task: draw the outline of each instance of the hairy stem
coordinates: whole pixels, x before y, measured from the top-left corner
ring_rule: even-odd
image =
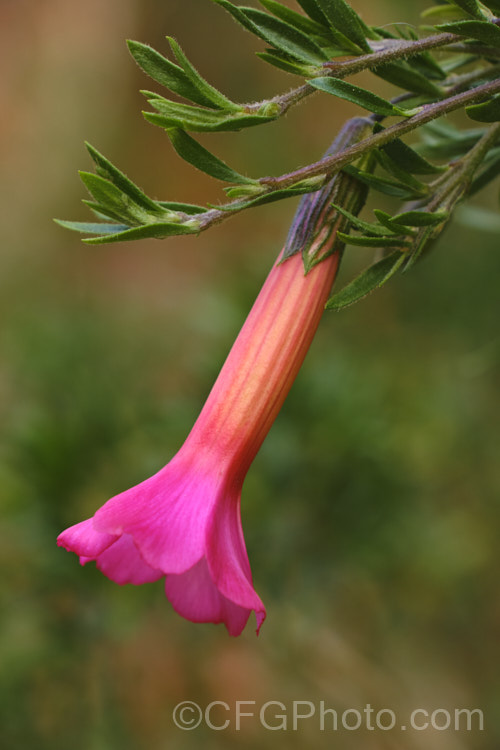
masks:
[[[373,70],[380,65],[416,55],[428,50],[443,47],[452,52],[468,52],[485,56],[489,56],[489,49],[480,45],[469,46],[458,41],[464,37],[448,32],[444,32],[426,37],[418,40],[386,39],[369,43],[375,47],[381,47],[371,52],[348,60],[325,62],[322,67],[321,75],[343,78],[369,69]],[[306,97],[317,92],[314,87],[306,83],[284,94],[280,94],[268,99],[246,105],[246,111],[251,112],[258,111],[261,107],[269,103],[274,103],[280,106],[282,114]],[[496,57],[500,54],[499,50],[492,49],[492,56]]]
[[[302,180],[319,175],[330,175],[339,170],[365,153],[388,143],[398,137],[402,136],[423,125],[441,116],[482,100],[492,95],[500,92],[500,78],[476,87],[472,90],[457,94],[435,103],[423,105],[420,112],[379,132],[352,146],[340,153],[278,177],[264,177],[259,180],[260,184],[272,190],[282,189],[293,185]]]

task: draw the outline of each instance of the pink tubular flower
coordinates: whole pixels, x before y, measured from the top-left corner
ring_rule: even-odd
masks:
[[[256,613],[257,633],[266,616],[265,607],[254,589],[240,519],[240,496],[245,475],[279,411],[303,361],[317,328],[338,267],[339,251],[332,252],[338,222],[329,205],[331,182],[329,188],[302,200],[294,226],[293,243],[309,247],[308,258],[322,258],[305,274],[301,252],[276,261],[185,443],[168,464],[152,477],[106,502],[92,517],[65,530],[58,538],[58,544],[79,555],[81,564],[94,560],[101,571],[114,582],[139,584],[165,577],[166,595],[177,612],[193,622],[224,623],[232,636],[241,633],[253,609]]]

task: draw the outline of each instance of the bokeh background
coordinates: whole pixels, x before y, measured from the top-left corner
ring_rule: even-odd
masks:
[[[162,585],[119,587],[54,544],[59,530],[92,514],[104,500],[158,470],[181,445],[283,240],[295,206],[284,202],[243,214],[201,236],[92,248],[52,223],[52,216],[87,220],[77,169],[92,168],[82,141],[89,140],[154,197],[199,202],[220,200],[221,186],[179,161],[163,132],[143,122],[141,89],[151,85],[127,54],[126,37],[147,42],[166,53],[165,33],[175,36],[204,75],[236,99],[253,100],[286,89],[294,80],[252,57],[259,44],[210,0],[0,0],[1,115],[0,128],[2,249],[0,283],[0,506],[0,745],[1,749],[150,750],[199,747],[304,747],[433,749],[495,748],[500,740],[498,533],[500,527],[498,233],[454,222],[432,255],[413,271],[346,312],[325,315],[307,361],[244,486],[243,521],[256,587],[268,606],[268,619],[257,639],[251,622],[240,639],[231,639],[222,626],[197,626],[178,618],[164,597]],[[485,718],[485,731],[321,731],[313,718],[296,731],[266,731],[252,718],[224,731],[181,731],[172,724],[172,708],[181,700],[209,701],[310,701],[338,709],[391,708],[404,720],[414,708],[481,708]],[[207,144],[236,168],[257,175],[282,172],[319,157],[353,107],[320,97],[269,127],[208,138]],[[368,22],[417,21],[422,2],[356,1]],[[364,250],[353,250],[343,266],[346,279],[369,259]],[[475,198],[476,205],[494,209],[499,184]]]

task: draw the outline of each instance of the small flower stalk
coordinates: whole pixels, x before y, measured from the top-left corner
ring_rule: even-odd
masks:
[[[82,565],[94,560],[99,570],[118,584],[139,584],[164,579],[167,598],[178,613],[192,622],[223,623],[233,637],[241,633],[254,610],[258,632],[267,614],[264,605],[254,587],[241,524],[240,503],[243,480],[287,395],[313,339],[338,268],[342,246],[335,242],[338,229],[344,220],[330,205],[355,194],[351,178],[336,176],[318,193],[302,198],[288,241],[270,272],[185,443],[167,465],[147,480],[110,499],[90,518],[67,529],[58,536],[58,544],[78,555]]]

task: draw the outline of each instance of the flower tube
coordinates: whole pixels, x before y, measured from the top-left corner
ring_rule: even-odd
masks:
[[[320,191],[302,199],[286,245],[269,274],[186,441],[169,463],[153,476],[107,501],[91,518],[67,529],[58,536],[58,544],[77,554],[82,565],[94,559],[99,570],[118,584],[150,582],[164,577],[166,595],[176,612],[194,622],[224,623],[231,636],[241,634],[251,612],[255,610],[258,632],[267,612],[254,587],[241,525],[240,500],[244,477],[278,413],[299,370],[316,331],[338,268],[340,249],[335,243],[338,228],[343,220],[330,206],[332,196],[341,193],[350,178],[337,176]],[[303,252],[293,252],[297,243]],[[309,271],[304,272],[304,258]]]

